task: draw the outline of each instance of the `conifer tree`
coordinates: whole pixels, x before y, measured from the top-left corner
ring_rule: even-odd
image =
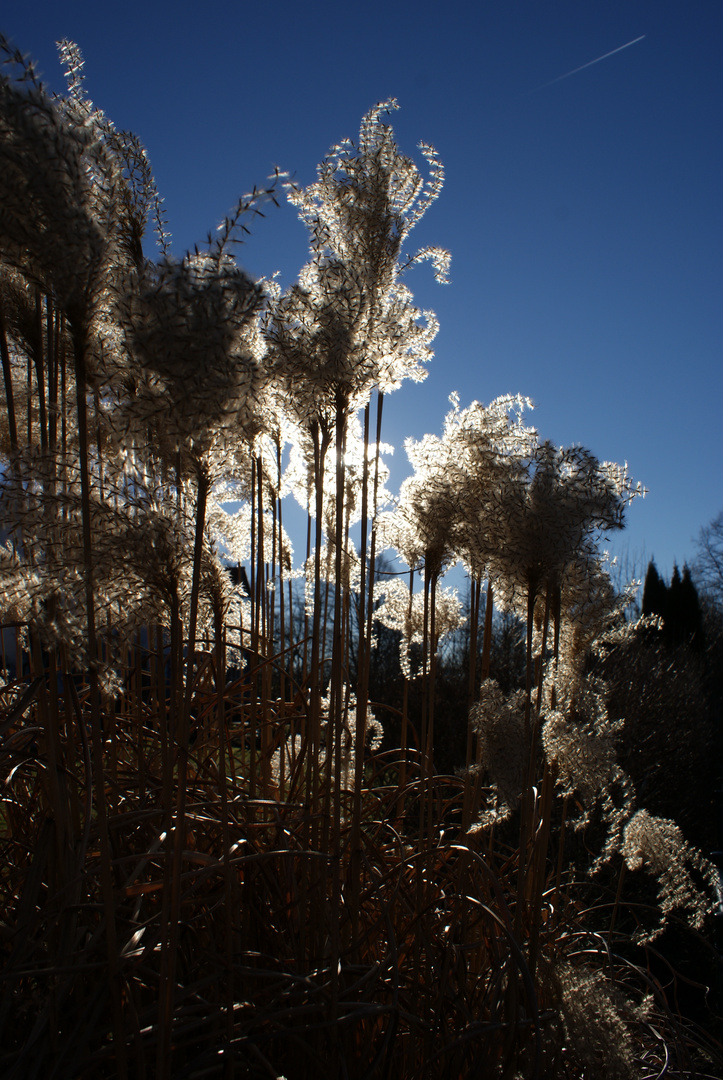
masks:
[[[680,605],[681,621],[687,643],[696,650],[702,650],[705,646],[702,614],[697,590],[693,582],[689,566],[685,563],[680,588]]]
[[[646,575],[643,597],[642,610],[643,616],[657,616],[662,620],[665,641],[670,645],[687,645],[699,651],[704,646],[702,616],[697,591],[693,583],[689,567],[685,564],[682,576],[676,563],[668,586],[660,576],[652,559]]]
[[[644,586],[642,605],[642,612],[643,616],[656,615],[662,618],[665,616],[667,605],[667,588],[664,581],[660,577],[653,559],[648,566]]]

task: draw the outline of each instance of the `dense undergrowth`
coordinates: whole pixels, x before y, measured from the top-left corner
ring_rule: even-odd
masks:
[[[334,146],[307,190],[276,179],[242,201],[204,250],[173,260],[146,154],[132,135],[118,131],[85,97],[79,53],[66,42],[67,96],[52,97],[4,40],[0,100],[0,335],[4,382],[1,520],[9,538],[1,560],[4,684],[0,690],[1,1060],[7,1077],[350,1077],[644,1077],[721,1075],[721,1048],[680,1013],[676,980],[654,945],[669,920],[687,919],[701,938],[714,893],[714,872],[669,818],[647,812],[616,753],[623,722],[605,672],[656,629],[627,622],[598,550],[600,535],[620,526],[636,489],[624,471],[579,448],[555,449],[524,424],[525,398],[451,407],[442,435],[407,446],[415,473],[390,500],[381,437],[383,399],[406,378],[422,378],[437,324],[415,308],[401,273],[428,260],[442,281],[449,257],[437,248],[402,254],[408,233],[440,191],[444,172],[432,148],[422,147],[429,179],[395,145],[384,103],[364,117],[358,141]],[[291,289],[250,281],[229,253],[246,219],[283,188],[310,231],[311,259]],[[437,672],[440,640],[462,625],[460,602],[440,581],[459,559],[469,574],[464,746],[455,774],[440,773],[447,720]],[[520,617],[524,638],[522,688],[492,680],[494,609]],[[296,570],[283,524],[284,501],[292,495],[308,510],[307,551]],[[401,658],[393,700],[371,701],[389,655]],[[163,255],[156,263],[143,255],[142,236],[155,215]],[[405,574],[378,576],[378,556],[393,549]]]

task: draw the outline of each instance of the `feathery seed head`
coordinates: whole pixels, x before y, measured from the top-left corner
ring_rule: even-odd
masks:
[[[642,808],[627,822],[620,851],[629,869],[633,870],[645,868],[657,878],[661,917],[659,924],[647,932],[640,931],[640,940],[651,941],[662,933],[670,912],[677,909],[687,910],[690,923],[697,929],[701,929],[707,916],[714,908],[712,897],[717,895],[718,878],[715,868],[696,851],[687,844],[679,827],[671,820],[653,816]],[[699,881],[694,880],[691,871],[695,871]]]
[[[495,680],[487,679],[482,684],[478,701],[470,713],[470,720],[477,732],[480,760],[479,767],[488,773],[496,793],[496,806],[486,810],[470,831],[477,832],[509,817],[518,804],[523,788],[528,749],[525,738],[525,696],[522,690],[505,697]]]

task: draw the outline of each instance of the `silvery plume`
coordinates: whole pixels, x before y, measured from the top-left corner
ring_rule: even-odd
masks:
[[[424,634],[425,592],[410,593],[409,587],[401,578],[389,578],[380,590],[383,598],[374,614],[375,620],[401,634],[400,661],[405,678],[412,678],[411,653],[411,644],[422,644]],[[432,647],[436,650],[442,638],[458,629],[462,621],[462,607],[455,589],[443,588],[438,582],[435,594],[435,640]]]
[[[312,258],[300,275],[299,282],[278,298],[267,324],[271,370],[287,392],[292,413],[305,426],[315,423],[328,432],[337,420],[364,405],[375,387],[385,392],[398,386],[404,377],[423,378],[437,326],[433,316],[414,308],[409,290],[398,281],[402,271],[415,262],[432,260],[439,280],[445,280],[448,254],[436,248],[426,248],[407,258],[402,256],[402,246],[410,231],[438,195],[443,182],[443,170],[433,149],[422,144],[421,150],[431,169],[426,183],[412,160],[399,152],[391,129],[381,117],[398,106],[391,100],[375,107],[362,120],[358,143],[347,140],[332,148],[318,169],[318,179],[305,190],[288,184],[288,195],[309,230]]]

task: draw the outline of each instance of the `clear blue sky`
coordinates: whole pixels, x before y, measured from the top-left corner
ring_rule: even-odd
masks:
[[[421,139],[435,144],[447,171],[446,189],[413,235],[414,245],[440,244],[452,252],[452,284],[437,286],[427,266],[407,278],[419,305],[435,309],[442,326],[427,382],[403,387],[386,404],[385,439],[395,445],[392,488],[407,474],[403,439],[440,431],[450,392],[459,391],[462,405],[511,392],[533,397],[539,433],[559,444],[584,443],[600,458],[625,461],[650,494],[631,508],[626,534],[614,547],[640,561],[654,555],[662,573],[692,557],[696,532],[722,509],[721,428],[723,313],[723,4],[718,0],[491,0],[450,4],[369,0],[360,6],[334,1],[252,5],[224,0],[100,4],[40,1],[4,5],[0,28],[37,63],[50,87],[63,87],[53,42],[64,35],[78,42],[85,56],[88,93],[118,126],[134,130],[145,142],[165,204],[177,254],[203,240],[243,192],[264,181],[275,164],[306,185],[332,142],[357,133],[361,116],[375,103],[394,95],[402,107],[392,120],[401,149],[410,154]],[[294,280],[307,255],[306,233],[290,207],[284,206],[257,223],[239,259],[254,276],[280,271],[285,285]],[[558,78],[643,35],[643,39],[565,78]]]

